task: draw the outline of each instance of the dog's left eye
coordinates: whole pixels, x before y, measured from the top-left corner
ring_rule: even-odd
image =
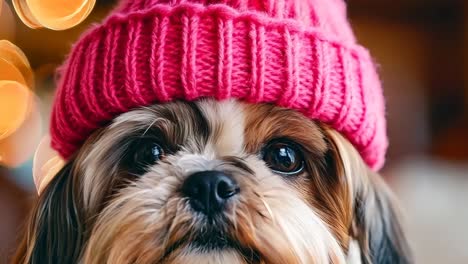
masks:
[[[270,168],[270,169],[279,174],[286,175],[296,175],[302,172],[304,168],[304,160],[303,155],[299,147],[294,143],[290,142],[286,140],[274,140],[267,145],[263,150],[263,159]]]

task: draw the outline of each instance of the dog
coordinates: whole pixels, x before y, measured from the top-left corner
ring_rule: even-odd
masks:
[[[391,192],[380,176],[368,168],[355,148],[340,134],[325,124],[311,120],[298,112],[269,104],[250,104],[234,100],[220,101],[204,99],[189,103],[181,101],[139,108],[122,114],[92,135],[46,187],[40,196],[29,220],[23,240],[14,258],[13,263],[308,263],[412,263],[408,242],[403,231],[398,207]]]

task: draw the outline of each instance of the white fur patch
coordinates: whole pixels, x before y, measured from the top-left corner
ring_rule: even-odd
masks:
[[[176,257],[172,263],[177,264],[219,264],[223,263],[228,264],[244,264],[245,262],[243,258],[240,254],[233,250],[215,251],[208,254],[197,249],[186,248],[180,255]]]
[[[242,105],[233,100],[230,100],[219,102],[205,100],[199,102],[198,105],[200,109],[204,114],[212,130],[210,141],[207,147],[213,147],[214,152],[219,156],[226,156],[239,154],[243,150],[244,138],[244,114]]]
[[[347,259],[346,263],[351,264],[358,264],[362,263],[361,260],[360,248],[357,241],[353,240],[350,242]]]

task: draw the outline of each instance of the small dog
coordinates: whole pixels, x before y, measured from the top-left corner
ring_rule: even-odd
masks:
[[[401,227],[397,208],[389,190],[380,177],[368,168],[352,145],[342,136],[324,124],[310,120],[298,112],[267,104],[252,105],[233,100],[220,102],[205,99],[190,103],[181,101],[141,108],[122,114],[106,127],[95,132],[79,151],[49,184],[41,195],[30,220],[25,237],[14,259],[15,263],[283,263],[411,263],[407,242]]]

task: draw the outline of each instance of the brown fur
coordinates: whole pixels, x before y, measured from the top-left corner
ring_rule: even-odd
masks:
[[[308,119],[299,113],[291,110],[279,108],[271,105],[251,105],[247,107],[246,136],[246,150],[254,153],[258,151],[265,142],[278,137],[285,137],[299,143],[306,149],[308,173],[294,181],[294,186],[304,199],[310,201],[311,206],[318,209],[320,214],[331,228],[343,248],[347,249],[349,242],[349,231],[351,224],[352,209],[350,201],[349,188],[339,161],[338,151],[333,142],[328,139],[323,126]]]
[[[180,102],[140,109],[121,115],[109,126],[95,133],[44,190],[30,219],[28,228],[13,263],[276,263],[344,263],[352,240],[358,242],[361,258],[357,263],[410,263],[406,242],[401,230],[394,203],[383,183],[366,166],[352,146],[336,132],[295,112],[268,105],[250,105],[233,102],[218,103],[208,100],[192,104]],[[227,206],[224,213],[215,219],[214,230],[200,214],[191,209],[187,199],[180,192],[181,185],[190,173],[204,170],[220,170],[232,175],[238,183],[241,191]],[[304,173],[290,178],[285,178],[272,172],[263,161],[260,153],[264,145],[274,138],[287,138],[299,144],[304,152],[306,167]],[[169,150],[164,160],[147,167],[144,172],[132,172],[126,158],[134,140],[149,136],[163,143]],[[205,249],[195,246],[201,237],[211,238],[222,235],[228,247],[220,249]]]

